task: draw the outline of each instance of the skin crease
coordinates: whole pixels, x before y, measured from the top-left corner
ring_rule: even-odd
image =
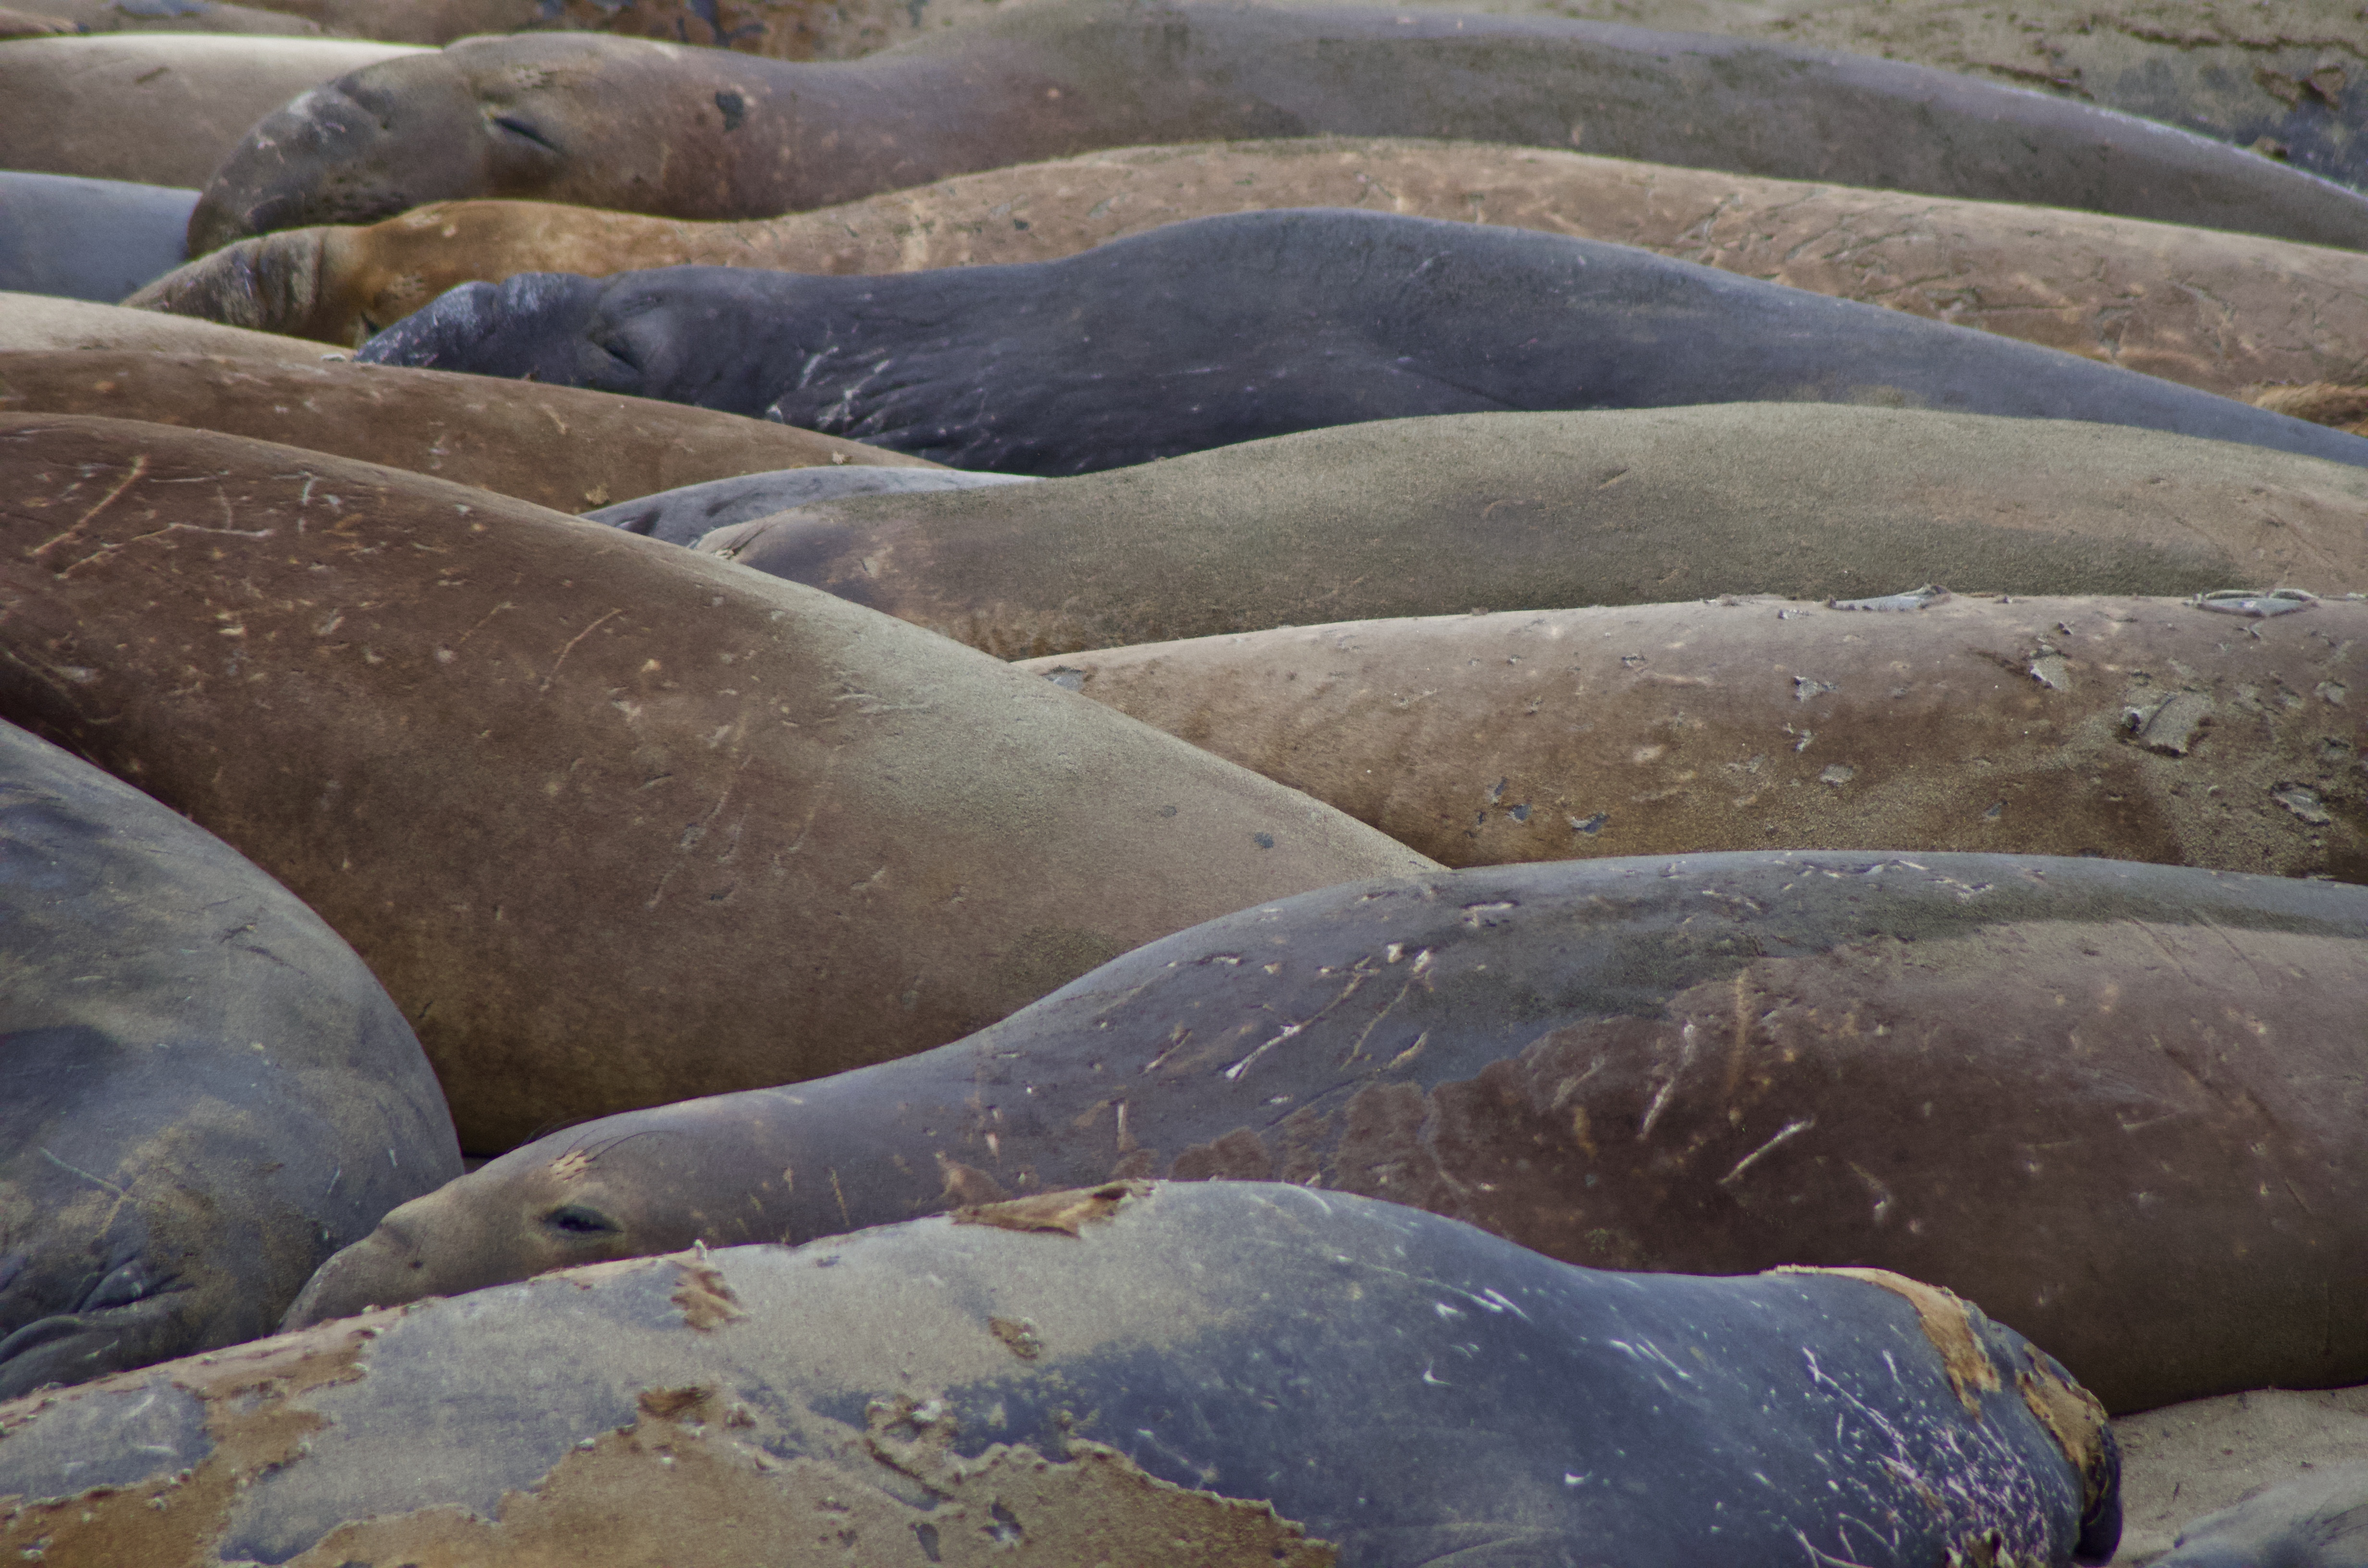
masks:
[[[2187,132],[1961,76],[1850,55],[1565,21],[1052,0],[848,63],[795,63],[583,34],[469,40],[424,62],[359,71],[266,119],[216,172],[190,222],[190,255],[271,229],[379,219],[432,200],[507,196],[700,219],[775,216],[987,167],[1145,142],[1336,134],[1443,136],[1975,199],[2085,208],[2329,244],[2368,246],[2368,197]]]
[[[1211,922],[1115,961],[968,1040],[833,1078],[655,1108],[556,1132],[398,1210],[309,1282],[286,1326],[634,1253],[829,1235],[1015,1194],[1133,1176],[1273,1179],[1390,1199],[1467,1220],[1551,1256],[1600,1267],[1728,1273],[1792,1263],[1877,1266],[1943,1285],[2052,1347],[2111,1410],[2130,1411],[2233,1389],[2359,1382],[2368,1371],[2368,1318],[2340,1309],[2361,1288],[2358,988],[2368,983],[2368,893],[2351,887],[2081,858],[1806,851],[1614,859],[1483,869],[1330,890]]]

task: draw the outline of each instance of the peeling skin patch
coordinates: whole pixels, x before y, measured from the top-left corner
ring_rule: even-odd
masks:
[[[1160,1563],[1190,1568],[1333,1568],[1338,1552],[1265,1505],[1186,1489],[1152,1477],[1112,1449],[1077,1442],[1061,1463],[1025,1447],[995,1446],[968,1462],[924,1443],[849,1442],[837,1456],[778,1460],[725,1427],[648,1417],[573,1451],[535,1488],[506,1494],[493,1519],[445,1506],[346,1524],[292,1562],[289,1568],[338,1568],[342,1563],[415,1563],[426,1568],[498,1563],[505,1568],[791,1568],[856,1562],[888,1568]],[[919,1500],[878,1483],[882,1466],[920,1485]]]
[[[974,1206],[955,1210],[951,1217],[956,1224],[989,1225],[1014,1231],[1056,1233],[1076,1237],[1085,1225],[1110,1221],[1128,1199],[1146,1195],[1155,1184],[1141,1180],[1122,1180],[1090,1188],[1049,1193],[1031,1198]]]
[[[1984,1347],[1971,1318],[1971,1307],[1952,1292],[1882,1269],[1853,1267],[1812,1268],[1784,1267],[1778,1272],[1835,1275],[1853,1278],[1894,1291],[1914,1304],[1923,1331],[1941,1356],[1948,1381],[1969,1415],[1979,1420],[1981,1415],[1980,1393],[1997,1392],[2003,1386],[1998,1369]]]
[[[738,1300],[723,1277],[721,1270],[700,1258],[677,1257],[671,1260],[681,1272],[682,1281],[669,1300],[682,1311],[685,1323],[695,1331],[709,1331],[745,1315],[737,1303]]]
[[[2103,1406],[2088,1390],[2066,1377],[2051,1358],[2043,1358],[2032,1346],[2025,1346],[2029,1367],[2015,1373],[2015,1386],[2027,1405],[2082,1478],[2084,1515],[2093,1513],[2109,1490],[2118,1484],[2118,1451]]]

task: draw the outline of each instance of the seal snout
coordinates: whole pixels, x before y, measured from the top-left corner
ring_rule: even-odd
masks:
[[[355,1315],[367,1307],[396,1305],[434,1292],[432,1287],[423,1288],[427,1258],[407,1227],[397,1221],[398,1210],[368,1235],[332,1255],[309,1278],[281,1320],[279,1332],[288,1332],[333,1319]]]

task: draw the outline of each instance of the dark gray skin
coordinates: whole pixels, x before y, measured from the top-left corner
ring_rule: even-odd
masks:
[[[989,487],[1027,482],[1025,476],[848,463],[748,473],[675,488],[582,514],[587,519],[683,547],[694,546],[710,531],[805,505],[860,494],[907,494]]]
[[[2117,1412],[2238,1388],[2356,1383],[2368,1374],[2368,1051],[2356,1014],[2368,974],[2368,889],[2121,862],[2039,857],[1793,852],[1526,864],[1328,889],[1211,922],[1128,954],[962,1042],[834,1077],[612,1117],[543,1138],[399,1210],[308,1283],[288,1326],[598,1259],[776,1237],[796,1242],[984,1199],[1121,1176],[1270,1178],[1392,1199],[1466,1220],[1555,1257],[1597,1266],[1725,1274],[1787,1263],[1876,1266],[1943,1284],[2048,1345]]]
[[[162,187],[32,173],[0,172],[0,291],[47,294],[113,304],[185,261],[185,227],[198,192]]]
[[[1053,261],[871,277],[817,277],[732,267],[678,267],[593,278],[546,272],[461,286],[370,340],[357,358],[588,387],[769,418],[966,469],[1054,476],[1119,467],[1315,427],[1457,413],[1663,407],[1744,402],[1864,403],[2128,425],[2368,465],[2368,439],[2061,352],[1615,245],[1539,233],[1340,210],[1234,213],[1176,223]]]
[[[2349,1464],[2275,1486],[2236,1506],[2198,1519],[2180,1532],[2174,1551],[2154,1560],[2154,1568],[2368,1568],[2368,1467]]]
[[[775,216],[987,168],[1130,145],[1322,134],[1423,136],[1560,148],[1686,166],[2093,210],[2338,245],[2368,246],[2368,202],[2358,192],[2192,132],[2018,88],[1859,55],[1593,22],[1360,10],[1060,0],[1011,12],[846,63],[791,62],[590,36],[469,40],[430,58],[359,70],[264,119],[218,169],[190,222],[191,255],[277,228],[373,221],[432,200],[506,196],[707,220]]]
[[[1942,1292],[1892,1276],[1642,1277],[1571,1267],[1433,1214],[1343,1195],[1225,1182],[1111,1185],[875,1231],[794,1251],[759,1245],[607,1266],[271,1342],[225,1366],[116,1380],[42,1409],[1,1408],[0,1499],[16,1498],[15,1538],[42,1535],[68,1560],[126,1562],[163,1485],[194,1563],[486,1562],[986,1564],[1013,1546],[1026,1562],[1408,1567],[1449,1562],[1497,1568],[1749,1568],[1837,1561],[1871,1568],[2108,1561],[2119,1537],[2118,1462],[2103,1415],[2044,1350]],[[1202,1528],[1145,1528],[1143,1472],[1190,1491],[1167,1499]],[[1222,1552],[1203,1539],[1225,1514],[1261,1535]]]
[[[215,838],[143,795],[13,725],[0,724],[0,1399],[265,1335],[315,1266],[395,1206],[460,1175],[458,1144],[437,1083],[410,1028],[355,954],[291,895]]]

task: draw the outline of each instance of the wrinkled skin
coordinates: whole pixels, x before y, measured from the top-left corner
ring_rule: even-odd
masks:
[[[860,278],[814,278],[741,268],[670,267],[598,279],[541,273],[463,287],[370,340],[359,360],[540,380],[763,416],[963,468],[1052,476],[1125,466],[1301,430],[1385,419],[1479,412],[1649,408],[1755,402],[1851,403],[2126,425],[2368,465],[2368,440],[2066,354],[1618,246],[1550,234],[1351,210],[1239,212],[1180,222],[1055,261]]]
[[[2365,1066],[2356,1001],[2368,982],[2368,889],[2102,860],[1810,852],[1617,859],[1485,869],[1328,890],[1218,920],[1124,956],[966,1041],[821,1081],[655,1108],[553,1133],[403,1208],[309,1282],[288,1326],[588,1262],[705,1244],[805,1240],[1018,1193],[1131,1176],[1265,1178],[1389,1199],[1463,1219],[1553,1256],[1602,1267],[1730,1273],[1789,1263],[1883,1267],[1943,1284],[2048,1345],[2117,1412],[2238,1388],[2356,1382],[2368,1373]]]
[[[1051,0],[846,63],[798,63],[584,34],[466,40],[429,59],[359,70],[264,119],[209,181],[189,229],[192,256],[273,229],[381,218],[429,201],[506,196],[697,219],[769,217],[1000,165],[1126,145],[1317,134],[1412,135],[1578,150],[1647,162],[2102,211],[2357,248],[2368,245],[2368,197],[2190,132],[1963,76],[1852,55],[1587,22],[1095,0]]]
[[[262,1336],[317,1263],[397,1205],[460,1174],[460,1156],[440,1093],[412,1031],[350,949],[282,889],[221,843],[153,801],[12,725],[0,724],[0,1400]]]
[[[1643,1277],[1573,1267],[1405,1206],[1274,1185],[1120,1182],[983,1207],[795,1250],[758,1245],[609,1265],[281,1338],[144,1383],[123,1378],[44,1407],[0,1406],[0,1516],[61,1562],[529,1563],[699,1568],[1138,1563],[1191,1568],[1592,1564],[1613,1568],[1754,1568],[1810,1559],[1885,1568],[1985,1562],[2049,1567],[2110,1559],[2119,1532],[2118,1457],[2103,1412],[2047,1352],[1942,1290],[1881,1271],[1787,1271],[1738,1278]]]

